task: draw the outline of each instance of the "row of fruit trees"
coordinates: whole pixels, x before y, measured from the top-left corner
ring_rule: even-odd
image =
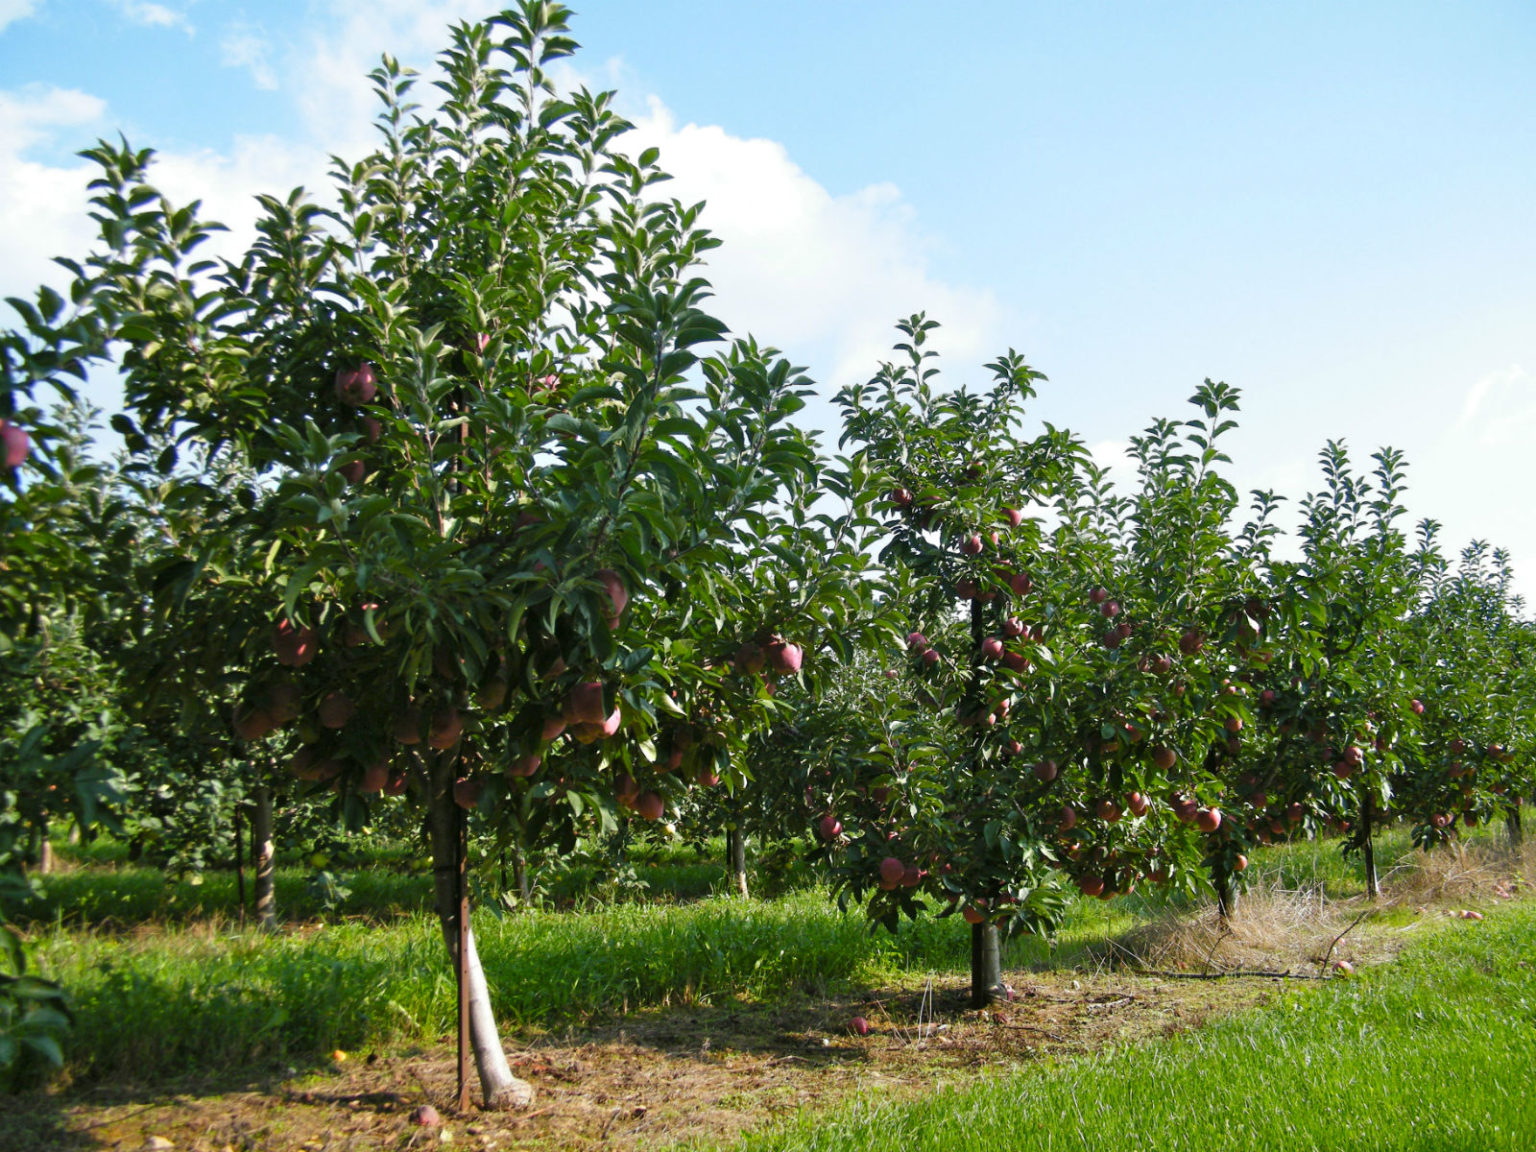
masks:
[[[813,385],[786,360],[708,314],[700,208],[668,199],[655,152],[626,157],[611,94],[557,93],[546,69],[573,51],[563,7],[535,1],[452,33],[439,108],[411,104],[412,75],[388,57],[374,74],[383,143],[371,156],[334,166],[333,200],[264,197],[256,241],[238,262],[198,257],[214,226],[148,183],[151,154],[104,143],[89,152],[100,244],[70,271],[69,292],[11,301],[21,324],[0,335],[0,719],[0,857],[12,894],[32,882],[51,820],[127,822],[193,843],[232,811],[250,816],[259,908],[270,921],[274,803],[354,825],[415,813],[486,1105],[526,1105],[532,1091],[506,1066],[470,929],[464,878],[470,825],[521,852],[566,853],[595,830],[709,814],[814,839],[841,892],[888,925],[901,915],[959,915],[972,926],[974,996],[999,991],[999,932],[1052,932],[1074,892],[1106,899],[1151,884],[1212,891],[1230,914],[1253,844],[1333,829],[1370,862],[1373,829],[1403,819],[1426,846],[1484,820],[1518,825],[1520,797],[1531,793],[1531,629],[1502,555],[1477,544],[1448,563],[1429,523],[1405,534],[1403,460],[1386,450],[1361,474],[1338,443],[1324,448],[1322,486],[1302,502],[1298,549],[1287,551],[1274,494],[1243,500],[1223,474],[1238,391],[1206,381],[1186,419],[1159,420],[1133,441],[1135,490],[1119,492],[1071,432],[1025,418],[1042,377],[1010,351],[981,390],[941,388],[923,316],[903,322],[895,359],[837,397],[844,420],[835,457],[794,421]],[[0,988],[0,1065],[58,1057],[68,1009],[58,988],[27,973],[18,935],[6,928],[9,969]],[[93,455],[78,382],[116,373],[124,389],[115,462]]]

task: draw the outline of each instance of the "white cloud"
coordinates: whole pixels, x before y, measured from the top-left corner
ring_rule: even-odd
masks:
[[[242,24],[229,26],[220,41],[221,63],[227,67],[247,69],[257,87],[266,90],[275,91],[279,89],[279,81],[270,59],[271,43],[255,29]]]
[[[0,0],[0,32],[10,24],[34,14],[36,7],[36,0]]]
[[[196,33],[185,13],[150,0],[113,0],[114,6],[131,22],[149,27],[180,28],[190,36]]]
[[[54,166],[29,159],[25,152],[60,128],[80,129],[98,124],[106,107],[100,99],[80,91],[31,85],[21,90],[0,91],[0,217],[6,225],[0,229],[0,295],[30,295],[40,281],[59,283],[65,274],[50,262],[53,256],[82,253],[95,228],[86,215],[87,166],[82,162]]]
[[[1479,377],[1468,389],[1458,418],[1451,430],[1452,435],[1478,448],[1504,448],[1529,445],[1536,434],[1536,381],[1518,364],[1512,364]]]
[[[869,376],[882,360],[890,359],[896,320],[922,310],[943,326],[933,339],[950,364],[950,382],[978,377],[973,367],[999,352],[1000,307],[989,292],[939,281],[927,269],[931,243],[918,226],[915,213],[892,183],[875,183],[847,195],[834,195],[794,163],[778,141],[736,137],[717,125],[678,124],[662,103],[653,99],[625,144],[632,152],[653,145],[661,150],[660,164],[675,180],[658,188],[684,202],[707,201],[702,222],[725,243],[709,254],[707,274],[718,293],[716,310],[738,333],[749,331],[798,357],[812,353],[826,393]]]

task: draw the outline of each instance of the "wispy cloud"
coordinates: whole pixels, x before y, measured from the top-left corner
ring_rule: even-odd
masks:
[[[257,87],[266,90],[275,91],[279,89],[279,79],[271,60],[271,44],[259,29],[243,24],[231,24],[220,40],[221,61],[225,67],[242,68],[248,70]]]
[[[10,24],[33,14],[36,10],[36,0],[0,0],[0,32]]]
[[[143,26],[183,30],[189,36],[195,34],[195,30],[185,13],[151,0],[112,0],[113,5],[131,22]]]

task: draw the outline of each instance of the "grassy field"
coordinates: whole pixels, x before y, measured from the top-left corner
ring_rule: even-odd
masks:
[[[825,890],[795,879],[773,900],[727,897],[720,862],[689,850],[637,853],[615,879],[611,863],[586,861],[560,875],[566,908],[499,909],[494,870],[482,873],[476,931],[499,1018],[549,1104],[539,1133],[505,1128],[521,1145],[554,1149],[590,1142],[643,1145],[693,1130],[717,1141],[814,1100],[818,1105],[746,1146],[752,1149],[910,1147],[1168,1148],[1386,1148],[1527,1147],[1500,1139],[1529,1129],[1529,1104],[1508,1104],[1505,1065],[1530,1067],[1536,994],[1522,950],[1536,947],[1536,919],[1513,895],[1536,883],[1536,870],[1500,853],[1497,833],[1473,836],[1468,853],[1410,854],[1405,834],[1392,829],[1378,841],[1389,895],[1363,919],[1363,875],[1332,843],[1298,843],[1257,852],[1241,916],[1229,929],[1196,901],[1154,890],[1109,902],[1079,900],[1053,945],[1028,937],[1005,945],[1004,968],[1028,1000],[1002,1014],[964,1010],[969,930],[957,919],[906,923],[894,937],[836,909]],[[62,1088],[37,1099],[48,1120],[22,1147],[53,1148],[83,1125],[132,1143],[152,1128],[112,1128],[119,1113],[179,1134],[219,1125],[251,1147],[300,1148],[339,1123],[371,1125],[331,1149],[392,1146],[397,1102],[446,1089],[454,1005],[452,978],[422,875],[398,857],[335,874],[351,894],[329,910],[318,902],[302,869],[279,872],[284,928],[266,935],[239,923],[231,875],[172,881],[99,851],[49,879],[47,901],[33,906],[29,929],[42,970],[66,983],[78,1014]],[[1202,984],[1198,976],[1279,968],[1309,978],[1342,931],[1338,953],[1369,965],[1364,981],[1292,982],[1259,976]],[[620,1132],[602,1100],[632,1098],[644,1119]],[[1470,901],[1491,909],[1487,923],[1453,921],[1445,914]],[[950,1029],[934,1048],[914,1041],[925,1018]],[[661,1067],[670,1084],[662,1098],[642,1084]],[[847,1030],[856,1013],[877,1024],[862,1040]],[[1422,939],[1417,951],[1390,965],[1402,939]],[[367,1056],[366,1066],[333,1063],[334,1050]],[[1253,1101],[1305,1101],[1302,1110]],[[1412,1115],[1403,1100],[1434,1102]],[[1231,1016],[1269,999],[1261,1013]]]
[[[1232,1152],[1276,1148],[1294,1152],[1524,1152],[1536,1146],[1536,1098],[1530,1091],[1536,1048],[1536,906],[1508,905],[1484,922],[1454,922],[1411,947],[1399,960],[1356,979],[1333,980],[1167,1041],[1137,1045],[899,1103],[886,1103],[875,1093],[833,1113],[801,1116],[787,1126],[736,1145],[744,1152],[887,1151],[932,1152],[1010,1148],[1058,1152]]]
[[[305,905],[304,873],[279,873],[279,905],[309,917],[270,937],[237,925],[232,877],[213,873],[197,884],[168,882],[148,869],[98,864],[53,876],[35,936],[41,969],[67,985],[79,1014],[69,1070],[76,1083],[129,1074],[146,1080],[230,1066],[304,1064],[331,1052],[429,1041],[449,1031],[454,1005],[451,974],[421,876],[376,868],[342,875],[352,894],[337,915],[321,920]],[[839,914],[822,888],[803,889],[770,901],[715,896],[681,899],[717,866],[683,853],[639,862],[636,869],[661,895],[660,903],[618,902],[579,912],[530,910],[508,915],[482,904],[475,928],[499,1018],[510,1028],[547,1027],[645,1008],[846,992],[928,973],[963,973],[969,960],[967,929],[956,920],[907,922],[896,935],[871,930],[859,912]],[[1030,937],[1009,942],[1004,964],[1015,971],[1101,963],[1105,948],[1152,921],[1188,912],[1183,902],[1140,894],[1111,902],[1079,901],[1053,946]],[[1332,844],[1300,844],[1269,849],[1258,860],[1255,885],[1339,900],[1358,895],[1363,880]],[[1407,851],[1406,839],[1395,833],[1383,838],[1383,860]]]

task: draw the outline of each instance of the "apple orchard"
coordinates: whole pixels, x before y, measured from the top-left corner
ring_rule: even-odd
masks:
[[[1322,446],[1316,488],[1297,505],[1233,488],[1225,473],[1239,390],[1205,380],[1182,411],[1132,438],[1135,484],[1116,488],[1078,437],[1033,413],[1049,383],[1015,351],[998,356],[983,389],[945,387],[922,314],[902,320],[891,360],[836,394],[842,425],[823,436],[795,421],[814,385],[771,346],[731,334],[708,309],[706,210],[669,199],[654,150],[631,157],[610,93],[557,92],[547,69],[575,49],[561,5],[533,1],[452,33],[436,107],[413,104],[413,75],[387,57],[373,74],[383,143],[373,154],[335,164],[327,193],[263,197],[255,241],[237,262],[199,257],[213,224],[154,188],[152,153],[105,142],[88,151],[98,243],[67,267],[70,290],[11,302],[19,326],[0,334],[0,634],[5,792],[0,858],[16,886],[33,882],[51,822],[156,822],[162,844],[250,822],[258,913],[273,925],[274,807],[353,829],[404,819],[433,876],[436,911],[458,973],[463,1031],[487,1105],[526,1106],[532,1090],[509,1070],[471,931],[466,881],[475,847],[513,852],[518,869],[631,827],[727,831],[738,858],[747,833],[798,839],[839,895],[889,927],[903,917],[947,917],[971,937],[973,1003],[1004,995],[1000,939],[1055,931],[1072,902],[1162,885],[1211,898],[1236,917],[1250,852],[1273,841],[1335,835],[1375,885],[1374,835],[1400,823],[1425,847],[1494,821],[1518,838],[1522,798],[1532,794],[1533,633],[1503,554],[1479,542],[1447,557],[1434,523],[1409,521],[1404,459],[1385,448],[1361,464],[1337,441]],[[69,682],[143,733],[138,745],[63,719],[38,688],[72,651],[90,656]],[[120,462],[100,464],[76,384],[97,371],[121,377]],[[68,1032],[58,988],[38,980],[0,987],[45,1040]]]

